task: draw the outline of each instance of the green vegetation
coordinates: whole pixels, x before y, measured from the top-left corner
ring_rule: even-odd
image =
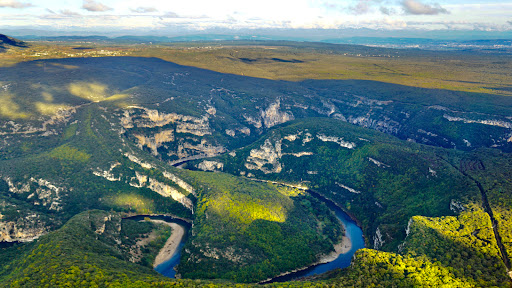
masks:
[[[403,248],[406,255],[424,255],[433,262],[449,267],[451,272],[459,278],[474,279],[478,286],[485,287],[494,286],[509,287],[507,274],[496,242],[489,217],[482,209],[473,204],[467,211],[463,211],[458,217],[449,216],[438,218],[428,218],[420,216],[413,217],[409,228],[409,233]]]
[[[354,215],[362,226],[368,246],[387,251],[361,250],[350,268],[300,282],[273,284],[269,287],[353,286],[408,287],[450,286],[455,287],[507,287],[507,255],[512,255],[512,197],[512,166],[510,132],[512,105],[508,62],[495,55],[445,53],[420,55],[403,50],[400,58],[387,58],[393,50],[330,45],[265,42],[255,46],[226,46],[189,48],[202,45],[116,47],[116,55],[138,55],[143,57],[47,60],[13,63],[33,59],[42,46],[10,50],[0,55],[0,136],[0,223],[35,235],[47,234],[34,242],[0,249],[0,286],[77,286],[124,287],[253,286],[234,282],[256,282],[312,263],[338,243],[343,232],[326,205],[300,190],[253,181],[240,175],[310,187]],[[120,219],[127,214],[170,214],[188,219],[194,224],[178,268],[182,277],[197,280],[168,280],[149,269],[157,252],[171,232],[168,227]],[[212,159],[223,164],[214,168],[230,174],[208,173],[172,168],[167,161],[227,152]],[[98,45],[85,52],[65,46],[46,47],[49,57],[97,56],[105,46]],[[176,65],[160,59],[225,72],[255,76],[251,78]],[[195,170],[204,159],[186,164]],[[272,81],[268,79],[305,80],[301,82]],[[169,173],[177,176],[191,186],[172,178]]]
[[[132,257],[125,257],[131,262],[152,268],[155,258],[170,236],[172,232],[169,226],[162,224],[156,224],[149,221],[139,222],[123,219],[121,223],[121,232],[120,234],[121,242],[120,246],[124,254]]]
[[[224,170],[235,175],[252,173],[257,178],[296,183],[310,187],[350,211],[360,221],[370,246],[377,227],[383,232],[385,244],[384,250],[395,251],[396,247],[405,237],[405,227],[410,218],[415,215],[431,216],[453,215],[449,208],[452,198],[465,204],[480,197],[475,186],[444,160],[445,151],[412,143],[407,143],[381,133],[353,126],[336,120],[320,119],[308,119],[289,124],[274,130],[262,139],[247,147],[236,151],[236,157],[226,155],[218,159],[225,163]],[[282,172],[267,174],[261,171],[247,168],[248,158],[252,150],[257,149],[268,140],[274,145],[281,143],[282,156],[278,161],[282,167]],[[342,147],[336,143],[320,140],[319,135],[337,137],[348,143],[352,143],[356,146],[352,149]],[[306,151],[309,155],[298,157],[291,155]],[[296,135],[296,139],[292,141],[285,138],[291,135]],[[342,186],[354,189],[354,194]],[[309,136],[310,142],[304,142]]]
[[[476,282],[470,278],[459,276],[459,271],[445,266],[442,260],[434,261],[423,255],[413,256],[409,255],[403,256],[392,253],[363,249],[357,252],[352,266],[344,271],[338,270],[313,280],[263,285],[239,284],[223,281],[191,280],[177,280],[165,278],[148,268],[124,261],[128,255],[116,243],[123,239],[123,243],[133,243],[136,235],[144,234],[151,230],[149,223],[141,223],[128,220],[121,220],[117,215],[102,211],[89,211],[76,215],[61,228],[42,237],[33,243],[20,245],[0,250],[0,260],[4,263],[0,270],[0,287],[43,287],[47,286],[100,287],[309,287],[432,287],[440,286],[459,287],[473,287],[490,286],[482,282]],[[498,275],[489,274],[484,276],[492,279]],[[417,232],[412,230],[410,236]],[[117,227],[121,227],[120,233]]]
[[[239,282],[257,282],[284,272],[306,266],[318,260],[318,255],[330,252],[334,244],[341,240],[342,232],[338,221],[325,205],[311,196],[303,195],[289,197],[280,193],[278,188],[269,184],[255,182],[219,173],[189,172],[196,186],[201,188],[196,209],[193,235],[185,247],[185,252],[178,268],[183,277],[205,279],[227,279]]]
[[[424,256],[416,258],[368,249],[360,249],[356,254],[352,266],[343,272],[338,272],[339,278],[335,278],[329,282],[339,282],[341,287],[443,287],[478,287],[477,283],[470,279],[460,278],[456,277],[449,267],[445,267],[436,262],[432,262]]]
[[[130,239],[125,239],[127,233],[133,239],[134,235],[138,235],[150,231],[151,224],[121,223],[121,219],[118,215],[96,210],[82,213],[74,217],[60,229],[42,237],[33,243],[6,248],[0,250],[0,259],[2,263],[0,270],[0,287],[149,287],[196,287],[197,281],[182,281],[178,282],[161,276],[148,267],[137,265],[126,261],[128,253],[119,246],[117,242],[130,243]]]
[[[86,162],[90,159],[91,155],[83,152],[73,147],[71,147],[67,145],[62,145],[52,150],[49,154],[50,157],[55,159],[82,162]]]

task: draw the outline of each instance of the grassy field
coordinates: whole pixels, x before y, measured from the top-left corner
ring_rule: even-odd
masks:
[[[31,47],[26,49],[16,48],[0,54],[0,66],[9,66],[21,61],[41,59],[80,57],[128,56],[154,57],[184,65],[197,67],[221,72],[269,79],[298,81],[306,79],[348,79],[371,80],[417,87],[471,92],[490,93],[502,95],[512,95],[512,84],[511,77],[512,63],[507,56],[468,52],[425,52],[406,50],[396,50],[355,46],[324,44],[312,45],[290,42],[279,43],[266,42],[253,44],[245,42],[182,43],[163,45],[115,45],[111,44],[32,42]]]

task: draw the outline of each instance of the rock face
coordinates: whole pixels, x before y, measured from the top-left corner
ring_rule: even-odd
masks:
[[[162,160],[171,162],[200,155],[209,157],[218,155],[226,151],[226,148],[220,145],[216,145],[210,138],[204,136],[212,135],[213,130],[210,126],[210,117],[214,117],[216,110],[212,107],[207,108],[207,113],[201,117],[196,117],[171,113],[167,113],[142,107],[132,107],[128,110],[123,110],[120,118],[120,122],[123,128],[126,129],[125,135],[129,137],[133,137],[139,148],[148,148],[152,155]],[[236,137],[236,131],[227,129],[225,132],[233,137]],[[239,130],[243,133],[251,132],[241,128]]]
[[[374,246],[373,248],[377,250],[382,247],[385,242],[383,239],[383,236],[379,228],[377,228],[376,232],[373,238],[374,242]]]
[[[157,110],[148,109],[143,107],[131,107],[131,110],[123,110],[123,117],[120,118],[121,125],[126,129],[131,129],[135,127],[142,128],[151,128],[164,127],[170,124],[175,124],[177,134],[178,133],[189,133],[198,136],[202,136],[211,134],[211,130],[209,124],[209,118],[210,114],[206,114],[201,118],[173,113],[164,113]]]
[[[113,169],[122,164],[115,162],[117,163],[111,164],[109,171],[102,171],[98,168],[92,172],[96,176],[105,178],[110,181],[121,181],[126,183],[133,187],[140,188],[147,188],[165,197],[169,197],[180,203],[187,208],[193,211],[193,203],[188,197],[177,189],[170,185],[172,183],[164,183],[148,176],[143,173],[145,172],[133,171],[131,175],[124,175],[120,174],[116,175],[113,173]],[[164,177],[173,182],[173,184],[189,193],[196,195],[195,189],[190,185],[172,173],[164,171],[162,173]],[[128,153],[124,155],[129,158],[132,162],[136,163],[147,169],[153,168],[152,164],[144,163],[136,157]]]
[[[9,202],[9,197],[4,201],[0,201],[0,242],[4,241],[9,242],[17,241],[22,242],[31,241],[50,231],[59,221],[47,216],[64,210],[64,198],[68,196],[68,190],[56,184],[44,179],[31,177],[32,178],[19,181],[9,177],[5,176],[0,179],[1,183],[5,181],[7,190],[6,193],[10,193],[12,198],[18,201]]]
[[[270,128],[276,125],[284,123],[295,119],[292,113],[290,112],[286,112],[280,111],[280,100],[277,100],[276,102],[272,104],[266,109],[261,111],[261,117],[266,128]]]
[[[10,177],[4,177],[5,182],[8,184],[10,193],[17,194],[22,194],[18,197],[23,197],[33,203],[33,205],[45,207],[47,210],[60,211],[63,209],[62,204],[62,197],[66,195],[67,190],[65,188],[59,187],[43,179],[36,179],[32,177],[28,182],[14,182]]]
[[[38,238],[42,235],[47,233],[50,229],[50,227],[40,220],[40,216],[34,213],[23,217],[19,217],[14,221],[3,221],[3,217],[0,213],[0,242],[12,242],[16,241],[21,242],[27,242],[32,241]]]
[[[280,173],[282,170],[282,166],[279,161],[282,156],[281,147],[281,141],[278,141],[274,144],[271,143],[270,139],[266,139],[263,145],[258,149],[254,149],[250,151],[250,154],[246,161],[245,166],[247,169],[254,170],[260,170],[266,174],[273,173]]]
[[[350,149],[354,149],[356,146],[356,144],[351,142],[344,141],[343,137],[325,136],[327,135],[322,134],[318,134],[317,137],[318,138],[321,140],[325,142],[333,142],[338,144],[342,147]]]
[[[187,208],[191,210],[193,210],[193,204],[191,200],[181,193],[176,189],[168,185],[158,181],[150,177],[148,182],[149,182],[147,187],[153,191],[165,197],[170,197],[175,200],[177,201]]]
[[[360,191],[359,191],[350,187],[347,186],[339,183],[337,181],[336,183],[337,185],[342,188],[350,192],[350,193],[359,194],[362,192]]]
[[[195,189],[189,184],[184,181],[180,178],[173,174],[166,171],[163,172],[164,177],[165,177],[177,184],[180,187],[186,191],[194,195],[195,196],[197,196],[196,193]]]
[[[449,121],[453,122],[454,121],[462,122],[467,124],[472,123],[476,123],[485,125],[501,127],[509,129],[512,129],[512,123],[507,121],[494,119],[469,119],[461,117],[455,117],[445,114],[442,116]]]
[[[220,162],[213,161],[209,161],[205,160],[206,161],[203,161],[197,165],[197,168],[204,171],[222,171],[224,164]]]
[[[163,143],[170,142],[174,141],[174,131],[172,130],[164,130],[149,136],[147,136],[138,134],[134,134],[135,138],[138,140],[138,144],[141,149],[144,146],[148,147],[151,151],[153,155],[157,156],[158,155],[158,151],[157,149],[162,146]]]
[[[372,163],[378,166],[379,167],[385,168],[389,168],[390,166],[379,161],[373,158],[369,157],[368,156],[368,160]]]

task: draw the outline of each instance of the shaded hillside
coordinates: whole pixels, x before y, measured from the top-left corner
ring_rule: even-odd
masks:
[[[344,80],[291,82],[267,80],[213,72],[206,70],[178,65],[153,58],[109,57],[105,58],[84,58],[36,61],[19,64],[13,67],[0,69],[4,90],[0,94],[0,117],[7,121],[0,130],[7,133],[29,129],[35,126],[25,124],[53,115],[60,110],[69,111],[72,107],[97,101],[113,103],[120,108],[118,118],[126,111],[124,126],[128,137],[164,161],[172,161],[196,155],[221,153],[250,143],[274,126],[295,119],[310,117],[326,117],[338,119],[394,135],[402,139],[441,147],[471,150],[480,147],[494,147],[509,151],[512,147],[512,122],[506,117],[512,113],[512,98],[502,96],[410,87],[371,81]],[[193,139],[177,137],[172,140],[165,140],[158,134],[171,129],[181,132],[194,134]],[[159,126],[146,127],[140,120],[154,114],[156,110],[163,119]],[[14,128],[7,120],[13,120],[26,127]]]
[[[12,47],[17,47],[24,48],[28,47],[28,44],[20,40],[1,34],[0,35],[0,52],[1,52]]]

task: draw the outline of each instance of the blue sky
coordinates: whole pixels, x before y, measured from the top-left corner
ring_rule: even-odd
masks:
[[[156,31],[174,33],[181,30],[194,31],[202,31],[214,28],[231,29],[303,28],[310,29],[333,29],[362,28],[392,30],[462,30],[503,31],[512,30],[512,0],[363,0],[260,0],[256,1],[234,0],[147,0],[141,1],[125,0],[0,0],[0,29],[13,29],[17,28],[49,30],[78,31],[82,30],[97,31]]]

